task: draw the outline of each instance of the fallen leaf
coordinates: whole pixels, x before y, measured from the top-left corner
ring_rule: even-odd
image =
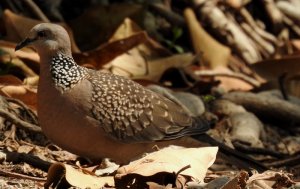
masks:
[[[94,49],[103,43],[107,41],[111,35],[122,22],[123,22],[124,18],[128,17],[132,18],[136,18],[135,20],[142,18],[142,12],[143,8],[141,5],[131,4],[115,4],[117,5],[104,6],[100,5],[92,6],[76,19],[70,21],[69,23],[74,32],[75,37],[77,42],[81,49],[85,51]]]
[[[191,64],[195,56],[189,53],[170,56],[171,54],[168,50],[164,49],[161,45],[153,40],[149,36],[145,42],[139,45],[125,53],[117,57],[109,63],[104,66],[104,69],[109,70],[115,74],[133,78],[134,79],[144,79],[154,81],[158,81],[163,73],[168,69],[172,67],[185,67]],[[125,19],[124,22],[117,30],[110,40],[111,41],[119,40],[136,34],[142,31],[134,22],[129,19]]]
[[[77,53],[73,54],[74,58],[79,65],[86,66],[90,66],[97,70],[101,68],[105,64],[112,60],[118,56],[126,52],[137,45],[144,43],[148,38],[146,33],[144,32],[138,32],[126,38],[120,39],[121,40],[116,40],[101,46],[95,50],[83,53]]]
[[[278,59],[274,59],[264,60],[251,65],[249,66],[262,77],[269,81],[276,80],[281,76],[284,74],[289,74],[287,75],[291,77],[300,73],[300,57],[299,55],[295,55],[293,56],[289,56]]]
[[[10,75],[6,75],[4,76],[0,76],[0,95],[2,95],[4,96],[18,99],[22,101],[31,108],[35,110],[37,109],[37,88],[35,87],[27,86],[22,84],[22,81],[21,81],[17,78],[14,76]]]
[[[285,173],[281,171],[273,171],[269,170],[271,171],[266,171],[262,173],[259,173],[255,172],[247,181],[247,186],[251,187],[256,185],[258,181],[265,181],[265,184],[271,188],[281,188],[286,187],[286,188],[290,187],[296,183],[291,179],[291,177],[292,175],[288,173]],[[272,182],[269,182],[270,181]]]
[[[226,183],[223,187],[220,188],[223,189],[240,189],[245,188],[247,180],[248,180],[249,176],[247,172],[243,171],[240,172],[240,173],[231,180]]]
[[[69,165],[60,163],[56,163],[51,165],[48,172],[47,180],[44,186],[45,188],[49,188],[52,184],[61,184],[60,180],[66,179],[67,183],[68,183],[72,186],[78,187],[81,188],[85,188],[96,189],[101,188],[107,185],[110,186],[114,186],[114,181],[112,176],[102,177],[98,177],[82,172],[82,170],[76,169],[73,167]],[[55,188],[59,186],[51,186]]]
[[[125,178],[133,174],[142,177],[149,177],[158,174],[163,174],[167,173],[172,174],[176,173],[186,166],[191,166],[179,173],[179,175],[189,177],[189,180],[194,180],[202,182],[206,174],[208,168],[214,163],[218,149],[217,147],[190,148],[185,148],[177,146],[169,146],[171,147],[164,148],[156,152],[151,153],[140,159],[132,162],[128,165],[119,168],[115,177],[119,179]],[[152,180],[148,180],[149,183]]]
[[[19,153],[26,153],[27,154],[31,152],[34,148],[35,147],[27,145],[23,145],[19,147],[17,151]]]
[[[231,52],[230,48],[227,47],[217,41],[207,32],[202,27],[196,17],[192,9],[188,8],[184,10],[184,13],[185,19],[187,23],[192,43],[193,43],[194,50],[196,54],[200,54],[203,58],[203,63],[207,66],[211,68],[214,68],[218,66],[222,66],[226,67],[229,61],[230,56]]]

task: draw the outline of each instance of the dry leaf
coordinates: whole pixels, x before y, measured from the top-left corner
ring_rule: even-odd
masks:
[[[124,18],[128,17],[133,18],[138,18],[134,20],[142,19],[142,12],[143,8],[141,5],[133,4],[115,4],[117,5],[104,6],[100,5],[92,6],[85,11],[82,15],[75,19],[69,22],[70,25],[73,29],[76,40],[82,50],[90,50],[94,49],[103,43],[107,41],[111,35],[119,25],[123,22]],[[121,37],[120,39],[125,37]]]
[[[247,180],[248,180],[249,176],[247,172],[243,171],[241,171],[238,175],[228,182],[222,187],[220,188],[223,189],[241,189],[245,188]]]
[[[18,99],[22,101],[31,108],[35,110],[37,109],[37,90],[36,88],[24,85],[22,83],[19,79],[14,76],[10,75],[6,75],[4,76],[0,76],[0,95],[2,95],[4,96]]]
[[[26,145],[22,145],[21,147],[20,145],[17,151],[19,153],[26,153],[27,154],[31,152],[34,148],[33,146]]]
[[[74,58],[79,65],[88,66],[93,67],[93,68],[98,70],[98,69],[102,68],[102,66],[115,58],[120,55],[127,52],[129,50],[137,45],[144,43],[148,38],[146,33],[144,32],[138,32],[126,38],[125,38],[111,42],[101,46],[96,50],[84,53],[80,53],[73,54]]]
[[[149,37],[145,44],[139,45],[136,49],[143,53],[141,54],[146,57],[157,58],[171,55],[171,52]],[[132,35],[143,31],[135,22],[128,18],[127,17],[114,33],[110,39],[109,40],[110,42],[126,38]]]
[[[300,73],[300,55],[295,55],[297,56],[288,56],[283,58],[277,59],[273,59],[261,61],[251,65],[249,66],[262,77],[268,80],[269,81],[276,80],[281,76],[286,73],[290,76],[293,76]]]
[[[136,174],[142,176],[149,176],[165,172],[173,174],[177,172],[184,167],[190,165],[190,168],[184,170],[180,174],[188,177],[192,180],[202,182],[206,174],[208,168],[214,163],[218,149],[217,147],[190,148],[186,148],[175,146],[169,146],[171,147],[164,148],[156,152],[151,153],[140,159],[132,162],[128,165],[119,168],[116,177],[121,178],[127,175]]]
[[[127,77],[131,77],[135,79],[144,79],[154,81],[158,81],[163,73],[168,69],[172,67],[185,67],[191,64],[194,56],[188,53],[184,54],[171,56],[170,52],[165,49],[155,41],[148,37],[144,44],[141,44],[116,58],[109,63],[104,66],[104,68],[109,70],[113,73],[118,75],[122,75]],[[114,41],[129,37],[138,33],[142,31],[136,24],[129,19],[125,19],[124,23],[118,29],[110,40],[110,41]]]
[[[271,188],[277,188],[290,187],[296,183],[291,179],[291,177],[292,175],[288,173],[285,173],[281,171],[277,172],[278,171],[266,171],[260,174],[258,173],[255,173],[251,176],[247,182],[247,186],[251,187],[250,188],[256,185],[261,185],[261,184],[257,182],[262,181],[264,181],[265,186],[266,185],[265,189],[268,185],[270,189]]]
[[[110,186],[114,186],[114,181],[112,176],[102,177],[98,177],[84,173],[80,170],[76,169],[69,165],[60,163],[54,163],[56,164],[52,164],[50,168],[49,168],[47,180],[44,186],[45,188],[49,188],[53,183],[59,184],[62,179],[62,177],[65,177],[66,181],[72,186],[83,188],[98,189],[103,187],[107,185]],[[56,186],[53,187],[56,188]]]
[[[227,66],[231,54],[231,50],[217,41],[208,33],[202,28],[195,15],[192,9],[188,8],[189,9],[185,9],[184,14],[189,30],[195,53],[203,56],[203,58],[204,64],[210,67],[210,68],[214,68],[218,66]]]

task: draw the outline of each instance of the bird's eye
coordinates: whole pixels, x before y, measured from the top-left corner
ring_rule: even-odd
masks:
[[[37,34],[38,37],[41,38],[46,37],[46,32],[44,31],[39,31]]]

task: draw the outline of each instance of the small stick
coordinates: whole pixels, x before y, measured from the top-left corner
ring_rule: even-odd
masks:
[[[262,148],[258,148],[247,146],[239,142],[234,142],[233,144],[236,149],[243,152],[248,153],[255,154],[268,155],[278,158],[283,158],[287,156],[287,154],[285,154],[268,149]]]
[[[186,27],[186,24],[184,18],[180,15],[176,13],[173,12],[161,4],[157,3],[150,3],[149,5],[152,9],[171,23],[180,27]]]
[[[0,174],[1,176],[5,176],[12,177],[20,179],[24,179],[36,181],[45,182],[46,180],[46,178],[42,178],[34,177],[18,173],[17,173],[6,171],[2,169],[1,171],[0,169]]]
[[[291,157],[281,160],[270,163],[266,163],[267,166],[270,167],[276,167],[289,166],[298,165],[300,161],[300,154],[299,154],[296,156]]]

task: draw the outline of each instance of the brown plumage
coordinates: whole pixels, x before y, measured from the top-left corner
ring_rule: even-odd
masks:
[[[208,122],[201,118],[195,118],[190,115],[178,104],[158,94],[153,92],[130,80],[120,76],[88,69],[77,65],[72,58],[70,47],[70,41],[67,32],[60,26],[52,24],[46,23],[35,26],[30,32],[29,37],[19,44],[15,49],[17,50],[25,46],[29,45],[36,49],[41,58],[40,79],[38,91],[38,106],[39,120],[42,128],[45,133],[53,142],[66,149],[76,154],[92,158],[99,158],[108,157],[123,162],[127,161],[148,150],[154,145],[158,145],[165,146],[172,143],[186,145],[177,141],[186,141],[187,139],[172,140],[189,135],[204,133],[209,127]]]

